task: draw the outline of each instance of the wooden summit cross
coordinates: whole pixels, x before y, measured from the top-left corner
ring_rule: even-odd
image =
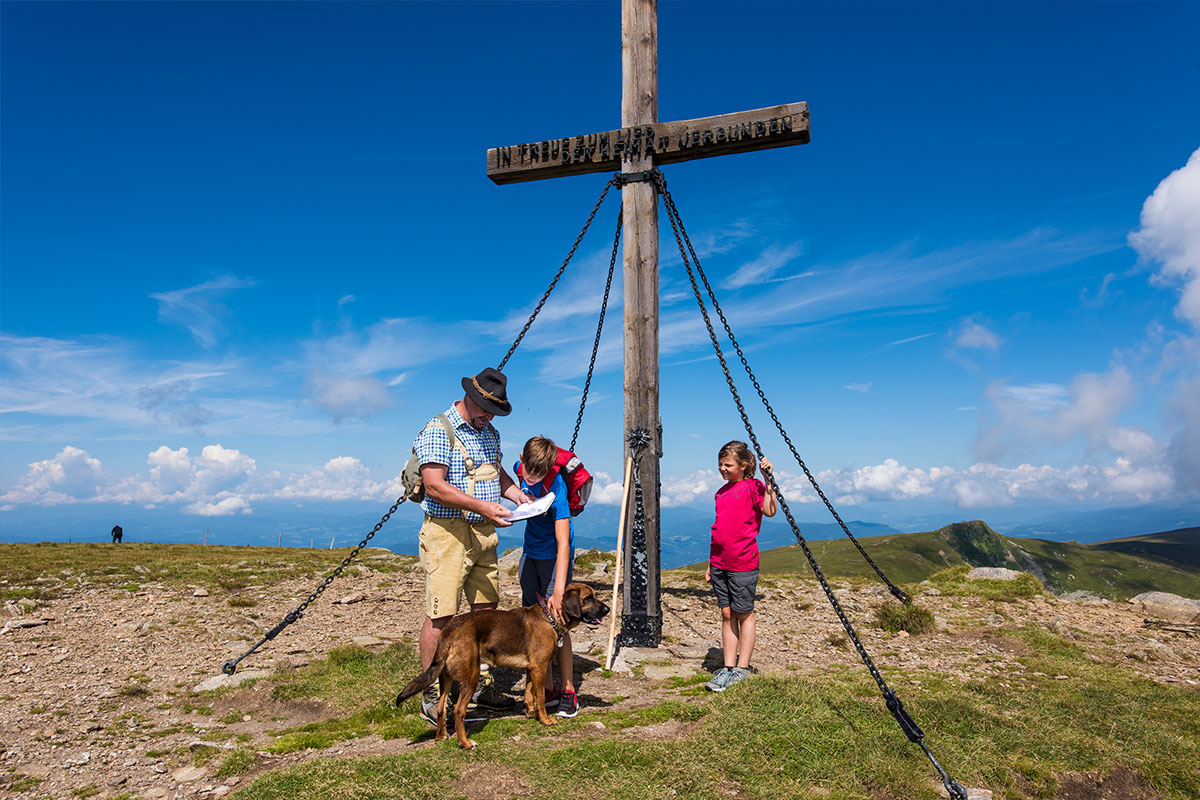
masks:
[[[720,155],[808,143],[810,118],[804,102],[693,120],[659,123],[657,119],[657,35],[656,0],[622,0],[622,102],[621,129],[495,148],[487,150],[487,176],[495,183],[504,184],[599,172],[641,173],[660,165]],[[659,455],[661,451],[661,426],[659,413],[658,318],[658,207],[653,184],[644,180],[622,185],[624,305],[624,397],[625,435],[638,427],[650,432],[652,441],[641,459],[640,476],[645,493],[645,549],[627,537],[624,552],[626,569],[623,591],[622,643],[631,646],[657,646],[661,638],[659,515]]]

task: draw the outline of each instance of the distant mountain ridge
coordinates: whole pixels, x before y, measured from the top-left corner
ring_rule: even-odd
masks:
[[[1200,528],[1190,528],[1086,545],[1076,543],[1002,536],[980,520],[957,522],[934,531],[860,538],[864,549],[894,583],[916,583],[941,570],[958,565],[1003,567],[1030,572],[1038,577],[1053,592],[1089,591],[1112,599],[1124,599],[1144,591],[1165,591],[1196,598],[1200,593]],[[810,546],[824,573],[830,577],[876,577],[848,540],[812,542]],[[809,571],[803,553],[795,546],[764,551],[761,557],[763,573]]]

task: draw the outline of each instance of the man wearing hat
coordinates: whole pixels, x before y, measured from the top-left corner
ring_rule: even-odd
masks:
[[[531,501],[503,468],[499,434],[491,422],[494,417],[512,413],[506,394],[506,376],[494,368],[487,368],[475,376],[461,379],[465,395],[444,412],[457,440],[453,442],[438,418],[429,421],[412,445],[418,457],[425,494],[422,504],[425,516],[419,537],[420,560],[426,576],[426,616],[419,638],[419,650],[423,669],[431,664],[442,629],[457,611],[461,591],[472,610],[495,609],[499,600],[496,527],[508,527],[510,510],[499,502],[502,496],[518,504]],[[487,674],[474,700],[478,706],[506,711],[515,706],[515,701],[495,691]],[[422,716],[436,722],[437,686],[429,687],[422,699]]]

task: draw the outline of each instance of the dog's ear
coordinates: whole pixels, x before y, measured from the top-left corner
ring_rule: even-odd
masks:
[[[580,599],[580,590],[579,585],[570,585],[564,594],[562,606],[563,613],[569,619],[579,620],[583,617],[582,607]]]

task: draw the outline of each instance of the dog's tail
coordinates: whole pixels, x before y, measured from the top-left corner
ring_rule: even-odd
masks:
[[[428,687],[433,684],[444,668],[448,650],[443,638],[438,643],[434,658],[429,667],[416,677],[400,692],[395,701],[395,705],[399,706],[405,700],[423,691]]]

